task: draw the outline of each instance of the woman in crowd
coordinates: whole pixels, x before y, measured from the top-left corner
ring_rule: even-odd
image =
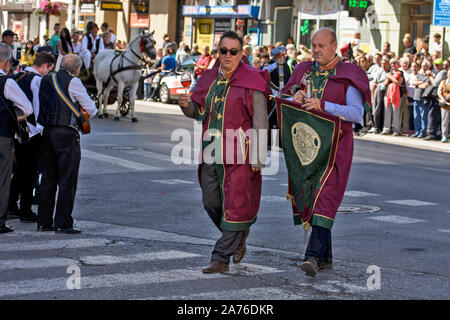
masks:
[[[74,50],[72,44],[72,38],[70,33],[68,29],[64,27],[61,31],[60,39],[58,41],[58,57],[57,62],[55,67],[55,71],[57,71],[60,69],[60,65],[63,57],[64,56],[68,54],[73,54]]]

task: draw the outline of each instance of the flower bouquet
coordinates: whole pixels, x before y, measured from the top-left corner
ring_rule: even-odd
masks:
[[[38,8],[33,12],[37,15],[43,15],[47,16],[54,15],[59,15],[60,13],[59,9],[60,11],[61,4],[57,2],[51,2],[50,0],[46,0],[42,2],[41,1],[39,8]]]
[[[34,14],[40,16],[45,16],[46,24],[46,35],[50,34],[48,30],[49,26],[49,17],[52,15],[58,16],[60,13],[61,4],[57,2],[52,2],[49,0],[45,0],[41,2],[40,3],[39,8],[38,8],[34,10]]]

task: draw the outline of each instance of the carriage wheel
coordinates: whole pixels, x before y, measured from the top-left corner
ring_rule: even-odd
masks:
[[[128,115],[130,109],[129,91],[125,90],[122,97],[122,103],[119,109],[121,115],[124,116]]]

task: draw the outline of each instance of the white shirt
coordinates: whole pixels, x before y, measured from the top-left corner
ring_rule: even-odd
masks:
[[[74,54],[80,54],[82,50],[82,46],[80,42],[78,42],[74,45],[73,41],[72,43],[72,47],[73,47]]]
[[[87,35],[91,38],[92,42],[92,47],[90,51],[91,53],[95,52],[96,50],[96,43],[97,39],[100,39],[99,44],[99,48],[98,52],[99,52],[105,49],[104,47],[103,38],[97,35],[98,36],[94,39],[92,35],[92,34]],[[84,36],[82,40],[82,47],[87,51],[89,51],[88,48],[88,41],[87,36]]]
[[[110,39],[111,43],[113,43],[114,45],[116,38],[116,37],[114,33],[110,32]]]
[[[28,122],[28,125],[30,129],[30,138],[38,134],[41,134],[44,128],[37,121],[39,114],[39,90],[41,81],[41,77],[39,73],[32,67],[28,67],[24,70],[27,72],[31,72],[34,73],[38,75],[33,78],[31,82],[30,88],[33,94],[33,99],[32,104],[35,120],[36,118],[36,123],[37,125],[35,126]]]
[[[19,108],[24,112],[25,116],[30,115],[33,111],[32,105],[25,94],[20,88],[16,82],[12,79],[7,79],[5,83],[4,94],[5,98],[13,102],[13,105]],[[0,75],[5,75],[4,71],[0,69]]]
[[[428,52],[433,53],[435,51],[440,51],[441,53],[441,57],[442,55],[442,48],[443,50],[442,42],[437,43],[435,42],[434,41],[430,51]]]
[[[96,114],[98,110],[95,104],[88,94],[86,89],[79,78],[73,77],[69,84],[69,93],[70,97],[73,102],[79,102],[84,110],[88,113],[90,118],[93,118]]]

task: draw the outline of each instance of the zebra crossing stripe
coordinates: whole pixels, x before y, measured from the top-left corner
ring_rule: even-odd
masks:
[[[422,206],[437,205],[437,203],[428,202],[424,201],[421,201],[413,199],[406,199],[404,200],[394,200],[386,201],[384,202],[395,204],[410,206]]]
[[[385,216],[379,216],[366,218],[373,220],[382,222],[386,222],[398,224],[406,224],[423,222],[427,222],[428,221],[424,220],[412,218],[402,216],[394,215],[389,215]]]
[[[259,275],[268,273],[283,272],[282,270],[261,266],[246,264],[248,265],[241,265],[239,270],[230,273],[214,274],[204,274],[200,268],[190,268],[148,272],[132,273],[121,273],[107,274],[92,276],[83,276],[83,270],[81,267],[80,289],[105,288],[109,288],[125,286],[135,286],[162,283],[202,280],[206,280],[224,278],[239,275],[247,276],[248,275]],[[46,279],[45,278],[6,282],[0,282],[0,297],[38,293],[61,291],[69,290],[67,286],[68,279],[65,276],[60,278]]]
[[[157,260],[164,260],[179,259],[197,257],[201,257],[201,255],[192,253],[171,250],[169,251],[153,252],[120,256],[102,255],[81,257],[79,260],[85,265],[108,265],[122,263],[130,263],[150,261]]]
[[[346,196],[353,197],[364,197],[375,196],[379,196],[379,194],[370,193],[366,192],[358,191],[346,191],[344,195]]]
[[[69,239],[59,240],[48,240],[28,242],[22,242],[0,243],[0,252],[6,252],[29,251],[42,250],[67,249],[80,248],[95,247],[104,246],[110,244],[123,244],[121,243],[114,243],[114,241],[100,238],[92,238],[88,239],[75,239],[67,240]]]
[[[21,270],[46,268],[67,267],[71,265],[93,265],[97,266],[104,265],[109,265],[123,263],[132,263],[159,260],[167,260],[200,257],[201,255],[192,253],[176,251],[169,251],[153,252],[120,256],[102,255],[82,257],[78,259],[60,258],[46,258],[22,259],[0,260],[0,271]]]
[[[190,299],[197,300],[296,300],[310,298],[306,295],[301,295],[301,293],[294,293],[280,288],[270,287],[257,287],[253,288],[234,290],[224,290],[209,292],[204,292],[188,295],[183,295],[163,296],[165,297],[157,296],[144,298],[138,300],[186,300]]]
[[[140,171],[161,171],[164,170],[158,167],[151,166],[136,162],[127,160],[117,157],[115,157],[83,149],[82,152],[82,157],[111,164],[114,165],[128,168],[133,170]]]
[[[67,267],[71,265],[77,264],[76,260],[65,258],[38,258],[34,259],[22,259],[4,260],[0,260],[0,271],[20,270],[33,269],[47,268],[60,267]]]

